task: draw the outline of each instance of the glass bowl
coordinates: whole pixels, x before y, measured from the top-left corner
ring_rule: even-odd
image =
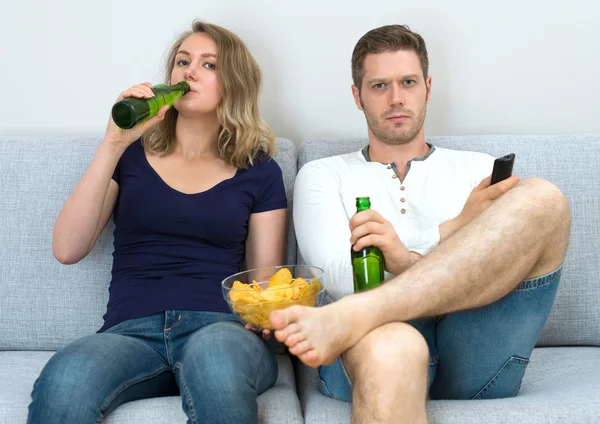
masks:
[[[325,273],[321,268],[305,265],[284,265],[286,266],[268,267],[248,270],[231,275],[222,281],[222,293],[233,314],[242,322],[250,325],[254,330],[273,329],[268,316],[272,311],[286,308],[294,305],[313,306],[321,306],[324,298],[325,288],[323,278]]]

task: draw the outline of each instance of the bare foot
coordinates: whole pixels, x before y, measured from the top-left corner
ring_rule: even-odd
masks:
[[[342,353],[357,343],[369,330],[368,328],[360,328],[360,320],[355,321],[352,308],[347,308],[343,301],[339,301],[319,308],[299,306],[294,306],[281,310],[273,311],[270,315],[270,320],[275,330],[275,338],[289,347],[289,352],[299,357],[302,362],[311,367],[330,364]]]

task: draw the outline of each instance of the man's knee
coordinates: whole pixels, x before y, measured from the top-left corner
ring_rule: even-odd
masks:
[[[343,355],[345,366],[351,379],[359,379],[366,374],[372,376],[380,374],[386,375],[410,372],[416,372],[421,373],[428,368],[429,352],[427,344],[421,333],[409,324],[401,323],[390,323],[376,329],[367,334],[359,343]]]
[[[535,229],[539,240],[544,242],[536,265],[527,279],[553,271],[563,262],[568,248],[571,225],[571,213],[568,201],[560,189],[548,181],[540,178],[530,178],[520,182],[520,187],[526,188],[522,195],[525,202],[530,205],[530,221],[536,224]]]
[[[551,214],[563,217],[570,217],[570,209],[568,200],[559,188],[549,181],[542,178],[528,178],[521,181],[517,186],[523,191],[522,195],[524,199],[531,201],[533,205],[540,209]]]
[[[552,234],[557,237],[556,244],[561,244],[562,240],[566,246],[569,235],[571,226],[571,212],[568,200],[559,188],[550,182],[546,180],[538,178],[531,178],[532,182],[533,188],[544,204],[549,217],[547,224],[552,230]]]

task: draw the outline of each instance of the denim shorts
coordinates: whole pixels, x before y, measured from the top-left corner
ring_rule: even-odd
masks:
[[[549,315],[557,292],[562,271],[562,265],[558,269],[545,275],[524,281],[512,292],[492,304],[480,308],[410,322],[424,337],[428,345],[430,354],[429,367],[429,398],[434,399],[489,399],[517,396],[531,354]],[[325,395],[347,402],[351,401],[352,384],[339,356],[331,365],[319,367],[319,390]]]

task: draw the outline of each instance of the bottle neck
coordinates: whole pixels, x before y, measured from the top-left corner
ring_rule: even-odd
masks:
[[[190,87],[188,83],[186,81],[182,81],[178,83],[177,84],[169,86],[170,89],[177,90],[181,90],[185,94],[190,91]]]
[[[371,206],[370,198],[368,197],[357,197],[356,201],[357,213],[365,210],[369,210]]]

